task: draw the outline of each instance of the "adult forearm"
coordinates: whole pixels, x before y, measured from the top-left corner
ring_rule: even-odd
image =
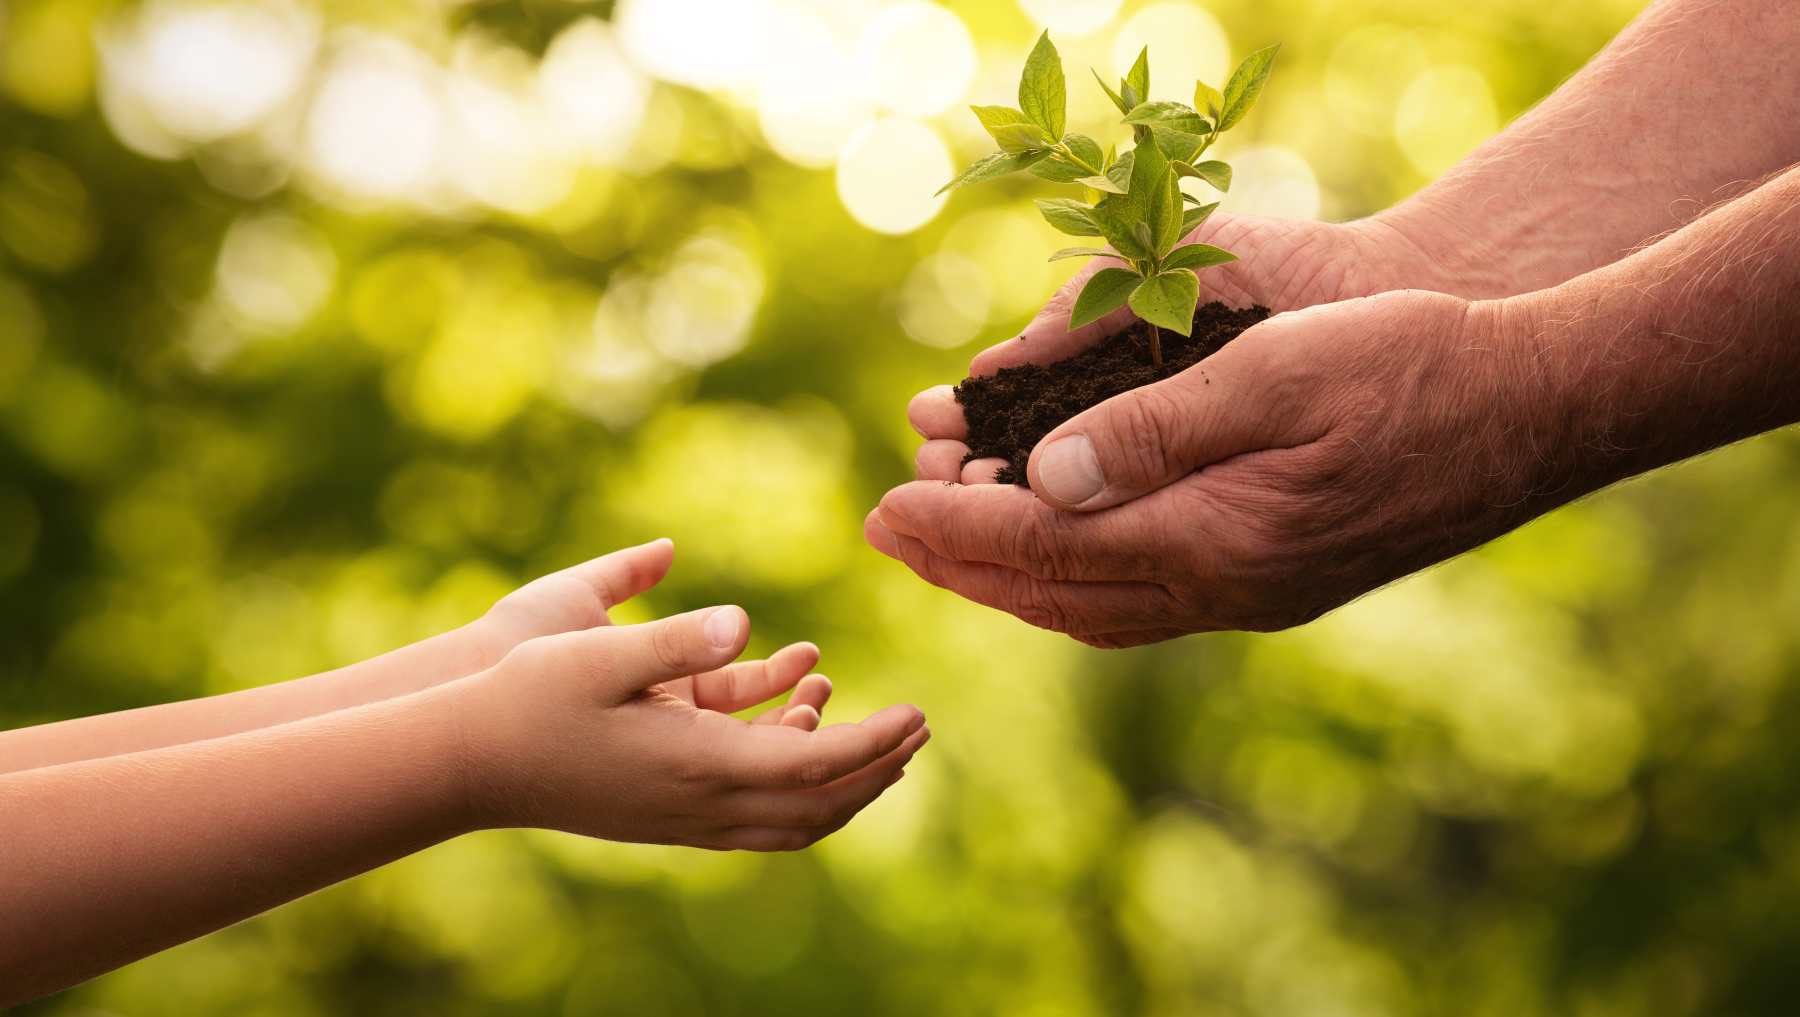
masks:
[[[1800,19],[1793,4],[1782,0],[1665,0],[1653,4],[1580,71],[1547,98],[1419,194],[1366,222],[1420,247],[1444,277],[1434,288],[1468,297],[1498,297],[1553,286],[1618,258],[1800,158],[1800,60]]]
[[[43,995],[405,855],[463,831],[467,813],[455,704],[460,683],[276,727],[186,745],[0,775],[0,964],[0,1006]]]
[[[1525,338],[1529,382],[1551,409],[1545,422],[1542,460],[1552,466],[1544,488],[1576,494],[1800,419],[1800,170],[1799,166],[1621,261],[1550,290],[1505,301],[1501,312]]]
[[[478,622],[358,663],[317,675],[221,695],[0,732],[0,774],[108,756],[150,750],[272,726],[419,691],[478,671],[497,660],[493,644]]]

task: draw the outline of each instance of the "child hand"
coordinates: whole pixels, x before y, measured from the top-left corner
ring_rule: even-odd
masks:
[[[891,706],[858,723],[808,730],[818,708],[799,702],[773,721],[751,724],[719,712],[744,708],[787,687],[817,659],[809,643],[787,648],[768,663],[730,665],[748,640],[748,617],[738,607],[717,607],[640,625],[599,627],[529,640],[511,651],[498,665],[468,679],[458,702],[473,819],[477,826],[538,826],[615,840],[688,845],[720,849],[791,850],[805,847],[839,828],[890,785],[929,735],[922,714],[911,706]],[[829,684],[811,683],[821,705]]]
[[[484,668],[501,660],[512,648],[532,638],[609,625],[608,610],[655,586],[667,573],[673,561],[673,543],[666,538],[619,550],[538,578],[507,594],[470,626]]]
[[[821,653],[813,643],[803,642],[783,647],[766,660],[733,663],[702,675],[681,678],[662,684],[661,689],[701,709],[730,713],[763,702],[792,688],[787,704],[769,708],[756,717],[754,724],[783,724],[809,731],[816,730],[833,688],[825,675],[808,673],[818,662]]]

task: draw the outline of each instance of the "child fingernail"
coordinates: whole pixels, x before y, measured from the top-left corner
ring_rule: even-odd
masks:
[[[721,649],[728,649],[735,645],[742,630],[742,613],[737,607],[723,607],[713,611],[704,622],[704,633],[707,640],[712,646]]]

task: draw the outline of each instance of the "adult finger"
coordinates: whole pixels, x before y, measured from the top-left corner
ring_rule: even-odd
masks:
[[[958,479],[961,484],[969,485],[997,483],[997,473],[1008,464],[1006,459],[995,457],[985,457],[969,461],[962,465]]]
[[[915,457],[916,479],[923,481],[958,482],[963,468],[963,460],[969,452],[968,446],[959,440],[947,439],[931,439],[921,445]]]
[[[976,602],[1006,612],[1033,626],[1074,635],[1092,632],[1114,632],[1161,627],[1182,608],[1163,586],[1137,582],[1076,582],[1037,579],[1021,571],[999,565],[955,560],[939,555],[914,538],[896,534],[899,559],[926,581]]]
[[[874,521],[890,532],[918,538],[938,554],[951,559],[1009,566],[1043,580],[1154,580],[1162,577],[1168,566],[1167,539],[1136,514],[1076,514],[1061,512],[1044,504],[1029,491],[1010,484],[951,485],[915,482],[891,489],[882,499]],[[865,527],[872,544],[879,538]]]
[[[1260,324],[1215,356],[1168,379],[1120,394],[1065,421],[1042,439],[1034,449],[1026,469],[1033,492],[1054,508],[1082,511],[1110,508],[1164,486],[1200,468],[1244,452],[1305,444],[1321,436],[1307,429],[1317,402],[1297,358],[1280,348],[1293,340],[1259,342],[1253,338]]]
[[[956,402],[953,386],[945,384],[923,390],[910,400],[907,411],[910,424],[923,438],[960,440],[967,437],[967,424],[961,406]]]

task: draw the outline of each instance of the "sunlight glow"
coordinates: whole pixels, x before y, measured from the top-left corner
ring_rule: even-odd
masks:
[[[1295,219],[1317,219],[1321,209],[1321,192],[1316,176],[1307,160],[1293,149],[1275,145],[1265,145],[1231,152],[1224,156],[1234,168],[1233,186],[1222,207],[1234,213]]]
[[[1434,67],[1416,76],[1407,87],[1394,114],[1394,132],[1400,148],[1414,168],[1425,177],[1437,177],[1497,131],[1500,120],[1488,82],[1479,70],[1462,64]]]
[[[932,219],[942,207],[946,197],[932,193],[954,173],[951,156],[942,138],[930,127],[917,121],[899,118],[884,118],[857,130],[846,143],[839,160],[836,183],[840,197],[853,219],[877,232],[896,234],[909,233]]]
[[[326,187],[354,200],[397,201],[417,197],[433,180],[440,156],[444,116],[437,69],[413,48],[392,39],[358,34],[339,50],[325,72],[304,127],[303,159]]]
[[[198,4],[159,0],[101,30],[99,41],[106,73],[116,88],[127,90],[164,131],[187,142],[203,143],[250,129],[287,101],[306,76],[318,46],[320,29],[316,13],[292,3],[272,2],[234,5]]]
[[[622,0],[612,17],[624,49],[639,66],[666,80],[702,89],[742,89],[752,82],[763,56],[760,43],[763,33],[760,18],[765,5],[757,0]]]
[[[270,214],[237,220],[226,233],[216,268],[218,293],[234,316],[250,326],[281,331],[293,329],[310,317],[322,304],[331,291],[336,271],[336,259],[322,235],[307,223],[286,215]]]
[[[1122,0],[1019,0],[1021,8],[1036,22],[1059,38],[1077,38],[1093,32],[1107,24],[1117,14]]]
[[[759,124],[771,148],[793,163],[814,168],[830,167],[851,132],[867,118],[869,108],[848,39],[820,14],[798,5],[779,5],[771,9],[770,38],[778,41],[779,51],[765,62],[756,97]]]
[[[986,323],[990,304],[989,290],[982,266],[955,252],[941,252],[920,261],[909,275],[899,295],[899,319],[908,336],[924,345],[942,348],[956,347],[975,339]]]
[[[1191,101],[1195,80],[1202,80],[1221,89],[1232,67],[1230,42],[1219,21],[1201,7],[1187,3],[1165,2],[1143,8],[1131,16],[1115,36],[1111,53],[1116,77],[1127,73],[1143,47],[1151,46],[1151,92],[1155,97]]]
[[[921,0],[910,0],[884,9],[866,28],[858,47],[856,65],[863,74],[871,97],[880,105],[904,116],[923,117],[941,113],[965,97],[976,72],[976,53],[973,41],[963,21],[947,8]]]
[[[650,87],[643,74],[624,58],[610,26],[594,18],[581,18],[564,29],[550,45],[537,71],[537,89],[554,131],[589,161],[603,166],[621,163],[643,117]]]

